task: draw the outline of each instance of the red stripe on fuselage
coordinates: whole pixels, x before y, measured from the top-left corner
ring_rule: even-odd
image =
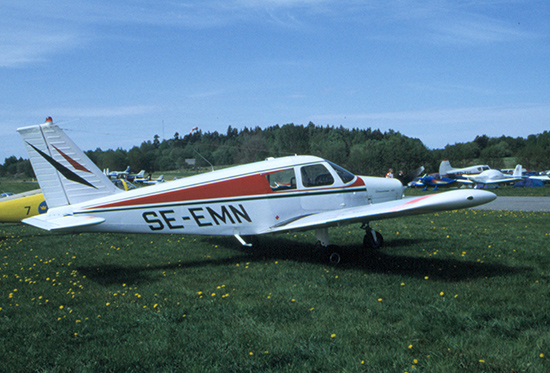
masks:
[[[139,205],[156,204],[160,204],[184,201],[229,198],[262,194],[271,193],[272,191],[266,178],[257,174],[238,178],[209,183],[202,185],[187,187],[154,195],[149,195],[93,207],[94,209],[99,208],[124,207]]]
[[[119,207],[127,207],[141,205],[171,203],[185,201],[191,201],[232,198],[263,195],[277,193],[272,190],[267,180],[263,174],[255,174],[226,180],[210,182],[205,184],[178,189],[157,194],[144,196],[120,201],[97,206],[89,207],[95,209]],[[354,183],[345,187],[346,189],[365,185],[364,181],[358,177]],[[333,188],[306,188],[309,190],[325,190]],[[291,193],[297,190],[287,191]]]

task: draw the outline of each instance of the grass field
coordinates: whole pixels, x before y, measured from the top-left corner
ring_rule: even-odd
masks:
[[[334,267],[323,262],[311,232],[260,237],[258,247],[242,248],[233,238],[180,236],[104,234],[52,234],[18,224],[0,224],[0,371],[389,371],[394,372],[517,371],[538,372],[550,370],[550,258],[548,250],[550,235],[550,214],[469,210],[382,221],[372,225],[383,233],[387,247],[372,254],[364,253],[360,245],[363,231],[354,226],[331,229],[332,242],[346,248],[344,262]]]

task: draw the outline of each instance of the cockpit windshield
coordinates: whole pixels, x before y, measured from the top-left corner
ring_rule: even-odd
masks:
[[[330,165],[336,172],[341,179],[343,183],[347,183],[352,181],[355,177],[353,174],[341,167],[331,162],[328,162]]]

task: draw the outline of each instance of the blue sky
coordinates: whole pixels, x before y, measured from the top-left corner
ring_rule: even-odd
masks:
[[[12,155],[27,157],[22,143],[16,131],[18,127],[41,123],[50,115],[83,150],[117,148],[128,149],[156,135],[170,139],[176,131],[183,135],[196,125],[204,132],[226,132],[228,126],[239,128],[291,123],[326,125],[399,131],[408,136],[421,139],[430,149],[473,140],[476,135],[524,137],[550,129],[550,3],[546,1],[483,1],[251,0],[67,1],[0,1],[0,136],[0,162]]]

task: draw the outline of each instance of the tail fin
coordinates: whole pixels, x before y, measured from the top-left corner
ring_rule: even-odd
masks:
[[[512,176],[515,177],[522,177],[522,167],[519,163],[515,168]]]
[[[44,124],[20,128],[17,130],[23,139],[33,168],[49,208],[73,204],[121,192],[103,173],[74,143],[63,131],[49,119]]]
[[[439,174],[443,176],[448,174],[448,172],[453,170],[453,168],[450,163],[447,159],[445,159],[440,163],[439,170]]]
[[[136,176],[136,178],[143,178],[145,175],[145,170],[141,170]]]

